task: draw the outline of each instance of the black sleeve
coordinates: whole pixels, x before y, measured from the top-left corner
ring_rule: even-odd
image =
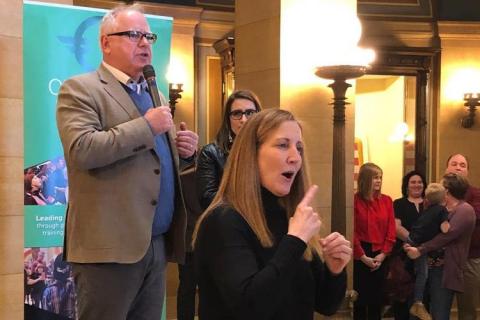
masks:
[[[448,211],[443,205],[439,215],[440,217],[440,222],[448,221],[449,212]]]
[[[37,204],[33,197],[29,195],[28,196],[26,192],[24,195],[24,205],[37,205]]]
[[[215,158],[213,147],[214,146],[210,144],[205,146],[201,151],[199,156],[197,160],[196,179],[196,188],[198,195],[199,200],[201,208],[204,210],[209,206],[216,194],[218,190],[220,183],[222,173]]]
[[[197,153],[196,152],[191,156],[187,158],[179,158],[180,162],[179,166],[181,171],[189,169],[191,166],[195,165],[195,161]]]
[[[402,211],[402,208],[401,199],[397,199],[393,202],[394,214],[396,219],[402,219],[401,215]]]
[[[270,319],[278,309],[279,304],[288,292],[289,284],[297,264],[301,262],[302,257],[307,245],[297,237],[286,235],[280,242],[271,260],[267,262],[265,266],[260,267],[256,258],[260,247],[259,243],[255,241],[256,237],[247,224],[239,214],[231,209],[229,211],[218,214],[213,213],[208,222],[212,224],[208,231],[208,237],[212,240],[211,245],[216,244],[217,249],[209,256],[210,274],[213,275],[214,281],[229,309],[240,319]]]
[[[338,275],[333,275],[318,257],[314,257],[311,263],[313,275],[314,275],[316,283],[315,310],[320,313],[328,316],[332,315],[337,311],[345,297],[347,281],[347,274],[345,269]]]

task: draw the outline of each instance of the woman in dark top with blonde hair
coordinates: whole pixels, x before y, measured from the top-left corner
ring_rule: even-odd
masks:
[[[189,191],[193,194],[187,195],[187,198],[197,197],[199,205],[195,204],[195,208],[199,207],[200,212],[206,209],[213,199],[218,189],[223,174],[223,170],[231,147],[236,136],[242,127],[250,117],[261,110],[261,106],[258,98],[253,92],[246,90],[239,90],[232,93],[227,100],[225,105],[222,124],[213,142],[204,146],[198,155],[194,178],[194,182]],[[193,272],[193,257],[190,248],[187,252],[184,264],[179,264],[179,284],[177,296],[177,312],[178,320],[193,320],[195,315],[195,307],[196,281]],[[190,214],[187,220],[187,241],[190,242],[193,229],[195,225],[197,216]]]
[[[196,273],[199,284],[199,319],[204,320],[236,319],[249,320],[312,320],[315,311],[328,315],[335,313],[344,297],[346,288],[346,275],[345,268],[351,257],[350,243],[336,231],[321,239],[318,234],[322,223],[312,204],[318,186],[309,186],[304,160],[302,131],[300,125],[289,111],[277,109],[268,109],[252,117],[238,135],[231,151],[220,187],[212,203],[200,218],[194,236],[194,250]]]

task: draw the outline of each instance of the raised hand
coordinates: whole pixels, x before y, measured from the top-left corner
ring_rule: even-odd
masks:
[[[185,159],[190,157],[194,155],[197,149],[198,141],[198,135],[192,131],[188,130],[185,122],[180,122],[180,129],[177,133],[175,140],[176,146],[180,157]]]
[[[321,226],[321,222],[318,215],[311,206],[311,204],[318,189],[318,186],[312,185],[306,193],[303,199],[297,206],[294,216],[290,218],[288,230],[288,234],[298,237],[306,243],[316,234],[318,234]]]
[[[339,274],[345,267],[351,259],[352,255],[352,250],[350,242],[344,238],[344,236],[337,232],[333,232],[326,237],[320,240],[320,244],[322,245],[323,257],[326,264],[330,271],[335,274]]]
[[[145,113],[144,117],[149,124],[152,130],[155,135],[165,133],[173,127],[173,122],[171,112],[169,106],[159,106],[161,107],[151,108]]]

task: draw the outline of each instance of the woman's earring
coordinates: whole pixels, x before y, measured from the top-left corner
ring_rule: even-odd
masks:
[[[231,134],[230,132],[228,137],[229,143],[233,143],[233,139],[231,135]]]

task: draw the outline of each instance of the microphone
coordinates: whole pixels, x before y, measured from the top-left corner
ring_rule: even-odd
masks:
[[[149,92],[153,102],[154,106],[154,107],[159,106],[161,106],[162,103],[159,95],[157,86],[156,82],[156,78],[155,71],[152,65],[145,65],[143,68],[143,74],[148,86]]]

